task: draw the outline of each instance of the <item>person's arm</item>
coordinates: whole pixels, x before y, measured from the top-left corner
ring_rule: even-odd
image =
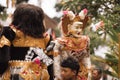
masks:
[[[2,75],[4,73],[8,66],[8,62],[10,58],[10,47],[11,43],[15,36],[15,34],[12,30],[12,29],[9,28],[11,27],[3,27],[0,35],[0,75]]]
[[[8,66],[8,62],[10,58],[9,51],[9,46],[6,45],[0,48],[0,75],[2,75],[7,68]]]

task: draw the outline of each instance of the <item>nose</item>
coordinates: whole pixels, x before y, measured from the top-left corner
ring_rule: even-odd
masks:
[[[65,72],[63,71],[61,71],[61,76],[65,74]]]
[[[64,74],[64,71],[61,71],[61,74]]]

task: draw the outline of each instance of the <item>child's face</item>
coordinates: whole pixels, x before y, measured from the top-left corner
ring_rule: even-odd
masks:
[[[80,37],[82,33],[82,23],[80,22],[75,22],[71,25],[69,25],[68,30],[68,34],[70,34],[74,36],[75,37]]]
[[[75,75],[76,75],[74,71],[69,68],[65,67],[61,67],[61,74],[62,80],[72,80]]]

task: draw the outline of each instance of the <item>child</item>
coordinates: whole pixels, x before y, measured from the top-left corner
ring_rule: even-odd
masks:
[[[60,64],[61,70],[61,74],[62,80],[78,80],[78,75],[77,77],[79,70],[80,66],[78,60],[72,57],[67,57],[67,58],[63,60]]]

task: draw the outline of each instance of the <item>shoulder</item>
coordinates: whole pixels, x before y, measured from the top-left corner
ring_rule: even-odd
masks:
[[[0,34],[0,47],[3,47],[5,45],[10,46],[11,45],[11,41],[15,38],[15,33],[14,32],[10,27],[6,26],[4,27],[2,27]]]
[[[5,26],[3,27],[2,27],[0,36],[3,37],[1,36],[5,36],[8,40],[12,41],[15,37],[15,33],[9,26]]]

